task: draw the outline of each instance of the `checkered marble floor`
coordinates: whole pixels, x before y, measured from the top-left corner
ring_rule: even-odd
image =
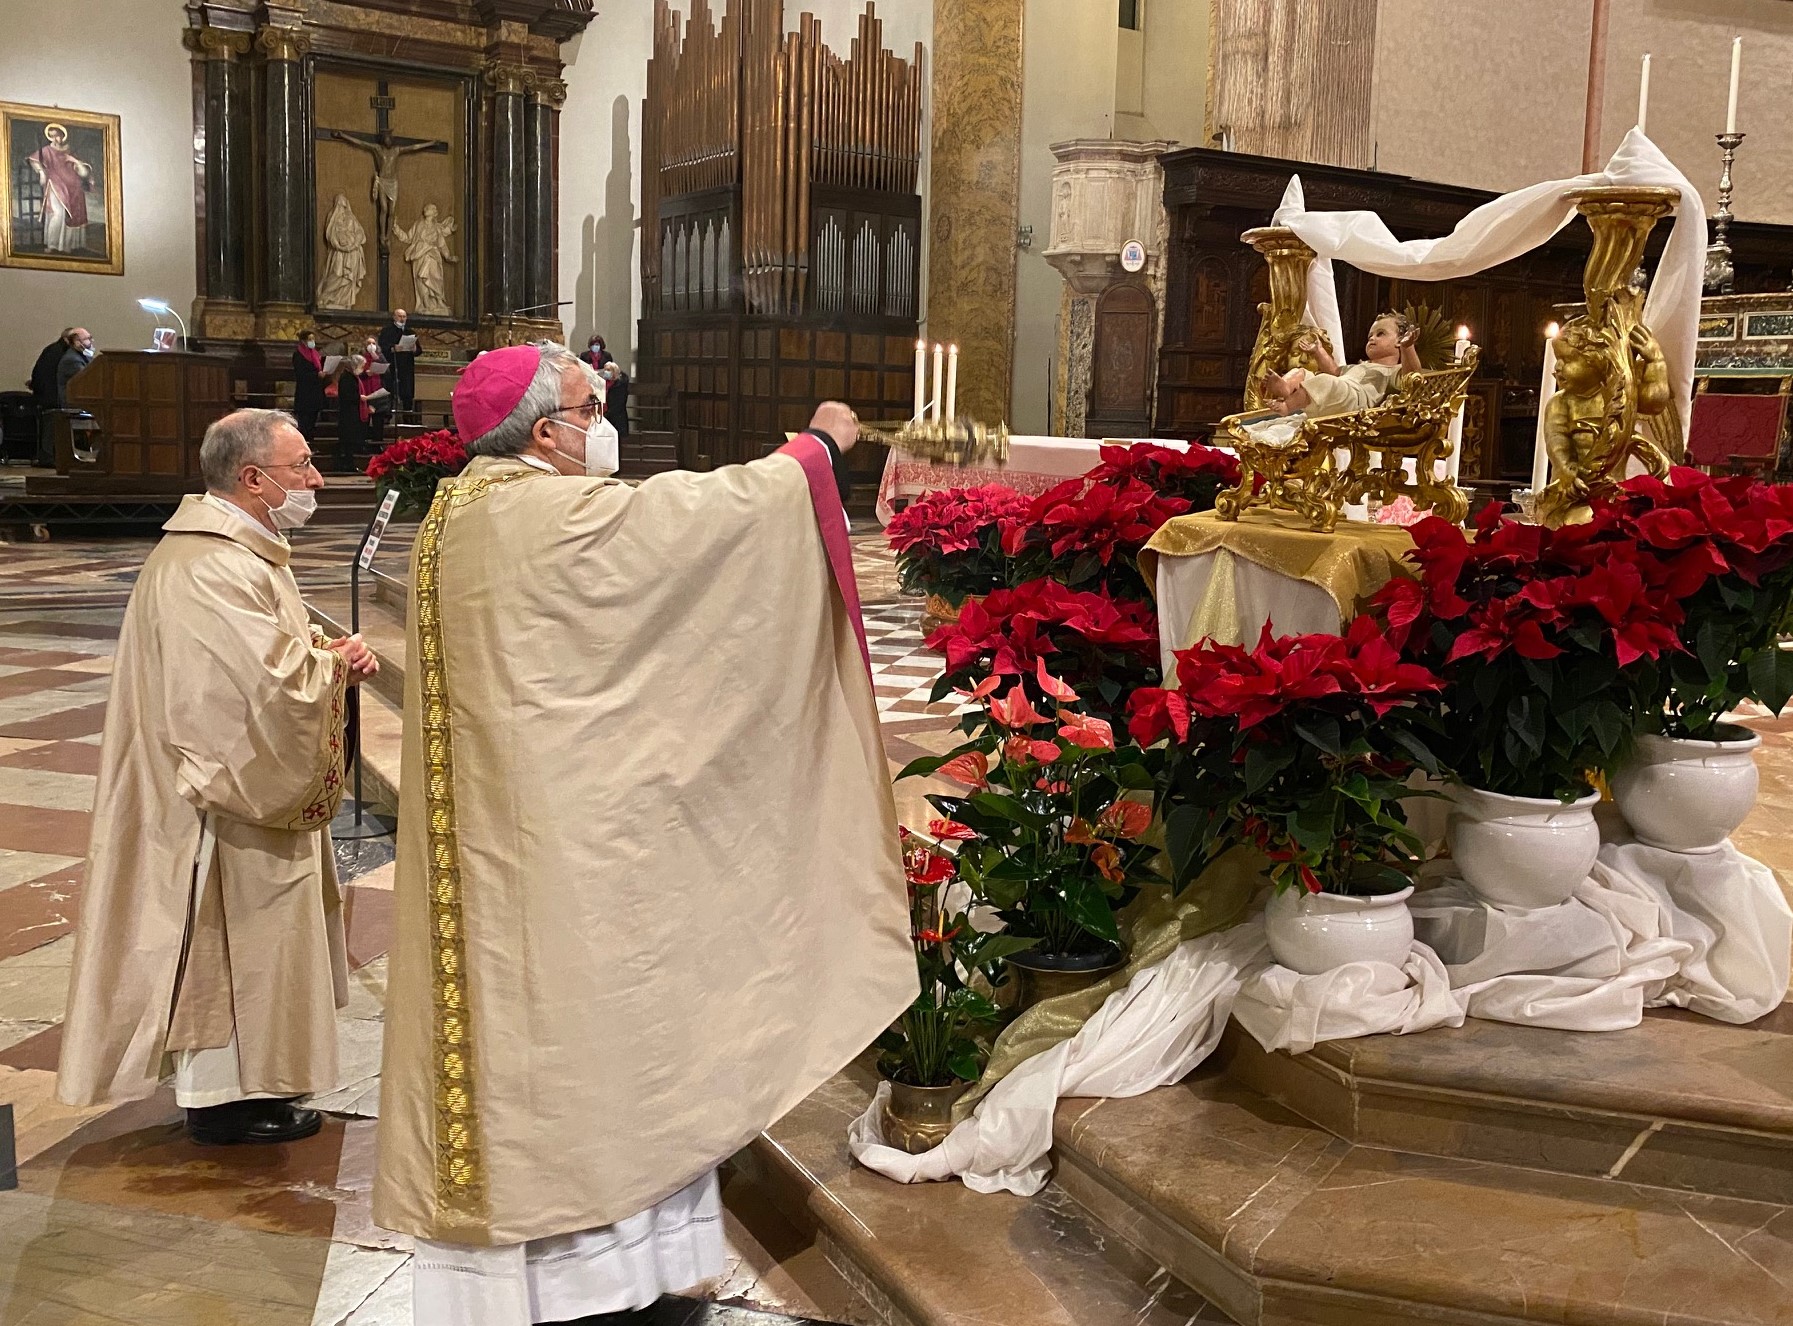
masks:
[[[922,607],[920,599],[900,599],[894,604],[867,606],[863,613],[872,664],[874,687],[881,723],[905,723],[920,719],[951,719],[965,712],[965,707],[952,698],[936,703],[929,703],[930,692],[943,667],[940,655],[924,649],[919,624]]]

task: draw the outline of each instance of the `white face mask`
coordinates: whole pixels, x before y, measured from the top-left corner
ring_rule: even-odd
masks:
[[[620,467],[619,438],[614,426],[601,415],[595,418],[585,431],[585,472],[590,477],[606,477],[615,474]],[[550,423],[566,427],[577,427],[568,421],[553,419]]]
[[[268,518],[277,529],[286,530],[296,529],[307,523],[317,509],[317,498],[315,492],[305,489],[282,489],[285,498],[279,506],[268,506]],[[282,487],[263,471],[263,478],[276,487]]]

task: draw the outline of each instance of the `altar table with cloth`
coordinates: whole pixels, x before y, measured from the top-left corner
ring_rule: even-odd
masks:
[[[1225,644],[1255,645],[1267,621],[1278,635],[1340,632],[1360,604],[1395,576],[1415,574],[1405,555],[1414,545],[1408,530],[1401,525],[1342,521],[1331,535],[1311,530],[1302,518],[1291,513],[1255,510],[1230,523],[1207,511],[1174,518],[1157,531],[1140,555],[1141,570],[1157,595],[1162,660],[1167,673],[1174,667],[1174,653],[1208,637]]]
[[[933,491],[999,484],[1030,496],[1041,494],[1067,479],[1083,475],[1098,463],[1101,446],[1145,442],[1187,452],[1188,441],[1169,439],[1093,439],[1045,436],[1010,436],[1008,461],[996,464],[958,467],[925,459],[891,447],[879,485],[875,511],[881,523],[889,524],[898,501],[908,501]]]

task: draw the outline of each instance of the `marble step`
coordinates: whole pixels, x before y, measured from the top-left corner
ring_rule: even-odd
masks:
[[[1173,1326],[1227,1321],[1223,1313],[1150,1258],[1095,1223],[1055,1184],[1031,1199],[971,1192],[958,1182],[900,1185],[851,1163],[845,1144],[846,1127],[869,1103],[877,1079],[864,1060],[835,1077],[736,1157],[734,1162],[800,1231],[809,1236],[887,1326]]]
[[[1477,1326],[1529,1322],[1611,1326],[1793,1326],[1793,1210],[1785,1205],[1674,1191],[1642,1184],[1353,1144],[1249,1088],[1213,1064],[1181,1084],[1129,1100],[1061,1101],[1055,1121],[1056,1183],[1098,1220],[1247,1326]]]
[[[1232,1077],[1348,1142],[1435,1156],[1464,1158],[1780,1204],[1793,1203],[1793,1004],[1784,1006],[1750,1026],[1731,1026],[1683,1011],[1652,1011],[1638,1028],[1601,1033],[1572,1033],[1472,1019],[1462,1028],[1326,1043],[1303,1055],[1266,1052],[1234,1024],[1215,1059]]]

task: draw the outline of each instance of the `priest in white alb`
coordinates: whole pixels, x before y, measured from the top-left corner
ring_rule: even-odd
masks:
[[[454,395],[455,420],[475,460],[440,488],[413,550],[395,936],[390,966],[374,1218],[416,1238],[414,1318],[431,1326],[528,1326],[630,1312],[723,1270],[718,1165],[855,1058],[917,992],[896,821],[833,463],[856,439],[856,420],[844,405],[822,405],[808,433],[752,464],[622,483],[595,373],[562,347],[494,350],[465,369]]]
[[[186,497],[141,570],[125,613],[112,672],[88,866],[76,938],[57,1086],[60,1101],[81,1106],[135,1099],[156,1091],[169,1058],[191,1138],[207,1144],[287,1142],[317,1133],[322,1119],[295,1099],[337,1088],[336,1010],[348,995],[341,899],[327,827],[343,794],[344,689],[378,670],[358,636],[328,641],[310,622],[290,568],[286,534],[310,517],[323,482],[291,414],[241,409],[210,425],[198,456],[207,492]]]

